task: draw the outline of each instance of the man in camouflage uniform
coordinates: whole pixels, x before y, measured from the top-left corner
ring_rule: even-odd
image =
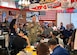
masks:
[[[36,16],[32,16],[32,22],[29,22],[27,28],[28,32],[28,36],[31,44],[34,44],[37,40],[37,35],[39,30],[39,26],[37,22],[36,21]]]

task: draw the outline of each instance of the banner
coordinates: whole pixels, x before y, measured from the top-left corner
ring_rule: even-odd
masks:
[[[73,1],[71,3],[71,0],[54,0],[53,2],[45,3],[38,3],[32,4],[29,6],[29,10],[37,11],[48,10],[64,10],[70,8],[75,8],[76,10],[77,6],[77,2]]]
[[[38,3],[36,4],[32,4],[29,6],[29,10],[39,11],[44,10],[52,10],[63,9],[59,7],[61,7],[61,2],[57,1],[58,2],[50,3],[42,4]]]

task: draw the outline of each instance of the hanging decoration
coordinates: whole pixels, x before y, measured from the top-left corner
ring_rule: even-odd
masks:
[[[77,9],[77,0],[74,0],[73,4],[72,2],[72,7],[76,9]]]

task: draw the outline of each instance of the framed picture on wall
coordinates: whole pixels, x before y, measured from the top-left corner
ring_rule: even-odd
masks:
[[[0,15],[2,15],[2,10],[0,8]]]
[[[2,10],[0,8],[0,22],[2,22]]]
[[[18,18],[21,19],[23,19],[23,17],[21,13]]]
[[[0,22],[2,22],[2,15],[0,13]]]
[[[39,17],[39,12],[26,12],[26,21],[28,22],[32,22],[32,17],[31,16],[35,15],[36,17],[36,22],[40,21],[39,20],[38,15]]]
[[[16,15],[16,11],[9,11],[9,15],[14,16]]]

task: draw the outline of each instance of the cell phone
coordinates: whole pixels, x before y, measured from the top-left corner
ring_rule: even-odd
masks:
[[[36,51],[36,49],[32,50],[35,51]]]

